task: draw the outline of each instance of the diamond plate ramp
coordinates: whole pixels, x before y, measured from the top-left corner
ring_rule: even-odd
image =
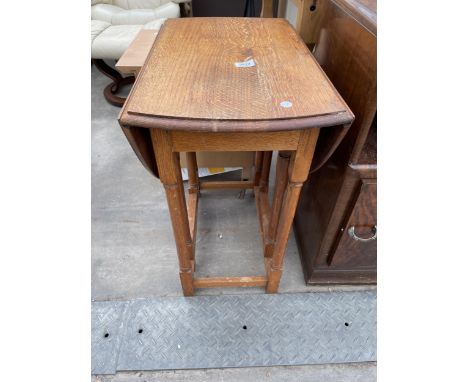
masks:
[[[124,315],[129,302],[92,302],[92,330],[91,334],[92,350],[92,374],[115,374],[118,359],[120,344],[123,337],[122,332],[124,325]]]
[[[376,361],[376,293],[372,291],[360,292],[309,293],[264,295],[175,297],[147,300],[137,300],[130,302],[124,324],[125,328],[116,370],[143,370],[242,367]]]

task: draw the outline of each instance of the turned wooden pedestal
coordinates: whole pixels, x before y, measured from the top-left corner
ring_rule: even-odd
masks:
[[[264,286],[268,294],[277,292],[283,270],[283,258],[302,185],[308,176],[320,129],[333,126],[347,128],[354,117],[310,54],[307,48],[287,22],[278,19],[193,18],[168,20],[159,33],[149,57],[121,113],[119,121],[130,143],[146,167],[159,177],[165,188],[178,253],[181,284],[185,296],[191,296],[197,288],[217,287]],[[212,188],[254,188],[265,262],[265,274],[253,277],[221,277],[195,278],[196,265],[195,248],[199,191]],[[205,151],[256,151],[256,173],[254,182],[203,182],[198,179],[195,153]],[[279,151],[273,200],[270,207],[268,199],[268,180],[272,151]],[[189,172],[189,186],[187,199],[184,191],[180,167],[180,153],[186,153]]]

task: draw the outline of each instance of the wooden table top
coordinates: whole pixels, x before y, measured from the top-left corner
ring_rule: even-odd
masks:
[[[167,20],[159,32],[150,54],[122,111],[120,119],[123,125],[172,129],[207,131],[283,130],[351,123],[353,115],[313,57],[304,43],[287,21],[283,19],[255,18],[183,18]]]

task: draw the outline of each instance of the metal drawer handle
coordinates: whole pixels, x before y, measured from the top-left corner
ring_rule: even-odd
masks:
[[[376,239],[377,237],[377,226],[374,226],[372,229],[373,236],[369,238],[362,238],[356,235],[355,232],[355,228],[356,227],[352,226],[348,229],[348,233],[351,238],[357,241],[364,242],[368,242]]]

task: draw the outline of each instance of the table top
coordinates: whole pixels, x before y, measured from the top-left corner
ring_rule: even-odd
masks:
[[[144,64],[147,57],[153,45],[155,39],[158,33],[158,30],[141,30],[127,49],[120,58],[116,65],[117,70],[124,74],[132,74],[138,72]]]
[[[120,120],[123,125],[172,129],[210,131],[283,130],[351,123],[353,115],[295,31],[286,20],[267,18],[183,18],[167,20],[159,32],[148,58],[121,113]]]

